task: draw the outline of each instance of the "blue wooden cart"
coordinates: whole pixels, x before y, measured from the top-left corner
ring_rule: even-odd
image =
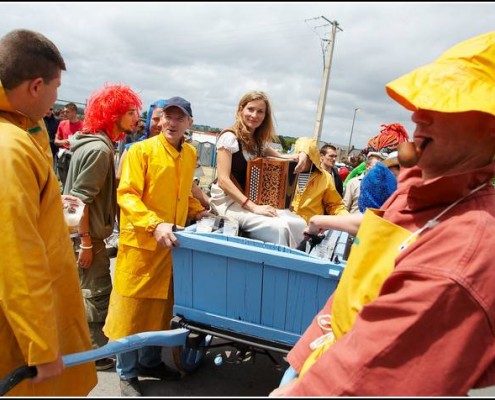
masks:
[[[330,254],[327,260],[300,251],[247,238],[224,236],[220,230],[216,233],[196,233],[194,225],[181,232],[176,232],[181,245],[173,250],[174,296],[174,316],[171,322],[173,330],[140,333],[117,340],[97,349],[62,356],[63,364],[68,367],[151,345],[173,347],[176,367],[190,373],[199,367],[214,337],[230,340],[238,350],[236,357],[241,358],[260,351],[274,359],[269,352],[274,351],[285,353],[289,351],[336,288],[344,267],[348,235],[341,232],[329,232]],[[0,395],[5,394],[24,379],[35,376],[37,372],[35,367],[25,365],[19,367],[0,380]]]
[[[229,340],[236,344],[243,354],[254,351],[262,351],[269,356],[269,351],[287,353],[300,337],[336,287],[345,265],[344,257],[348,236],[344,233],[335,231],[328,234],[332,246],[331,259],[324,259],[290,248],[241,237],[224,236],[220,230],[215,233],[196,233],[194,225],[176,234],[181,245],[173,249],[174,297],[174,317],[171,323],[171,328],[187,328],[190,332],[184,346],[176,348],[174,356],[176,366],[186,372],[191,372],[199,366],[213,338],[217,337]]]

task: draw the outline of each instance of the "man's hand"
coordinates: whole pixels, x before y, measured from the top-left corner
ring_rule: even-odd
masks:
[[[36,365],[37,373],[36,377],[32,378],[32,383],[40,383],[49,379],[55,378],[61,374],[64,368],[62,357],[58,356],[56,360],[52,362],[43,364]]]
[[[216,217],[215,214],[214,214],[207,210],[203,210],[203,211],[197,213],[195,217],[195,220],[198,221],[205,217],[211,217],[215,218]]]
[[[89,249],[80,249],[79,252],[78,256],[78,260],[77,262],[79,267],[83,269],[87,269],[91,267],[93,259],[93,249],[91,248]]]
[[[184,229],[184,227],[179,227],[174,224],[170,224],[166,222],[162,222],[161,224],[158,224],[153,232],[153,235],[160,246],[165,247],[174,247],[179,245],[179,241],[175,235],[174,236],[174,231],[180,229]]]
[[[167,223],[161,223],[156,226],[153,235],[157,241],[160,246],[165,247],[171,248],[179,245],[179,242],[173,232],[176,230],[183,230],[184,228],[180,226],[176,226],[175,224]]]
[[[82,201],[77,197],[70,195],[61,195],[62,201],[64,208],[69,208],[67,207],[76,208],[80,206],[83,205]]]

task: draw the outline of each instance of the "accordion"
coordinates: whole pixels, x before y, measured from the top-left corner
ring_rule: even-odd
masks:
[[[244,194],[251,200],[259,205],[270,205],[279,209],[286,209],[290,208],[297,184],[297,174],[293,173],[298,162],[286,159],[271,157],[260,157],[248,161],[247,170],[246,185]]]

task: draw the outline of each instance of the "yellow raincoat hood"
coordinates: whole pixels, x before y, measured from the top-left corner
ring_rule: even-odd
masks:
[[[495,116],[495,30],[478,36],[459,43],[444,53],[432,63],[421,67],[393,81],[386,85],[386,91],[392,98],[409,110],[423,109],[441,112],[455,112],[478,111],[487,113]]]
[[[327,171],[321,169],[319,149],[315,138],[301,137],[296,140],[294,153],[304,152],[308,155],[314,166],[305,190],[302,193],[297,189],[292,204],[293,211],[303,218],[308,224],[310,218],[314,215],[321,215],[325,214],[332,215],[337,215],[348,214],[343,201],[336,189],[333,179]]]
[[[310,159],[313,163],[316,168],[321,171],[320,158],[320,152],[317,144],[316,139],[307,137],[301,137],[296,140],[294,150],[295,148],[295,153],[304,152],[308,155]]]

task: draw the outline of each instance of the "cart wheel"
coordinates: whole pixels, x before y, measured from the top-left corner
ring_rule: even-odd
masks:
[[[206,351],[209,346],[211,342],[213,337],[210,335],[199,334],[200,338],[199,345],[194,347],[189,347],[186,341],[186,345],[173,348],[173,357],[176,368],[183,372],[190,373],[195,371],[200,365],[204,358]],[[193,333],[189,335],[197,335]]]

